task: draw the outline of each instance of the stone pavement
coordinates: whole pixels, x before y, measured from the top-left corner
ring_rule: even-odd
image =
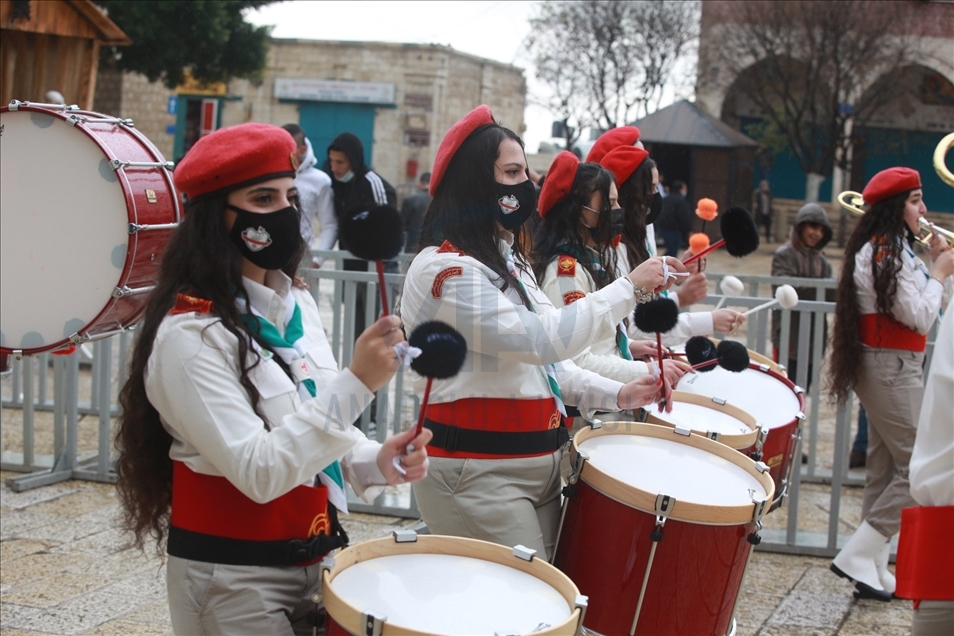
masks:
[[[0,626],[3,636],[21,636],[45,634],[84,634],[102,636],[172,634],[165,588],[165,570],[158,558],[127,547],[115,524],[119,506],[112,485],[70,481],[16,494],[4,484],[0,493]],[[911,612],[909,601],[878,602],[852,600],[851,586],[828,571],[829,560],[756,551],[753,556],[740,597],[737,615],[739,636],[899,636],[910,632]],[[354,543],[385,535],[400,527],[412,525],[414,521],[354,513],[344,520]],[[0,473],[4,480],[16,474]]]
[[[171,634],[165,587],[165,572],[159,557],[130,549],[117,529],[118,503],[113,485],[70,481],[15,494],[4,483],[0,491],[0,632],[5,636],[48,634]],[[739,636],[892,636],[910,633],[911,605],[909,601],[878,602],[853,600],[851,585],[828,572],[829,559],[755,551],[743,586],[737,614]],[[829,487],[822,484],[802,484],[798,529],[825,532],[828,517]],[[412,520],[352,513],[344,522],[354,543],[385,535],[394,529],[414,525]],[[770,258],[777,244],[761,246],[759,253],[741,261],[718,255],[709,258],[709,271],[742,274],[768,274]],[[859,522],[861,488],[844,487],[838,530],[848,536]],[[19,412],[3,409],[3,450],[16,449]],[[831,464],[830,432],[822,434],[815,451],[820,462]],[[784,529],[787,515],[784,507],[766,517],[767,528]],[[95,441],[85,442],[87,423],[80,422],[80,445],[95,448]],[[37,447],[48,444],[49,432],[38,425]],[[16,473],[0,473],[4,482]],[[841,267],[838,257],[833,258],[836,271]]]

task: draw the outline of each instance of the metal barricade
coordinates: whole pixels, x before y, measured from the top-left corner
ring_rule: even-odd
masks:
[[[12,489],[20,491],[73,478],[105,482],[116,481],[110,454],[112,446],[111,421],[119,415],[117,395],[125,380],[126,368],[134,331],[86,345],[71,356],[42,355],[13,362],[12,371],[3,381],[2,407],[22,412],[22,448],[3,450],[1,469],[29,474],[7,480]],[[834,304],[823,300],[825,292],[836,284],[830,280],[737,275],[747,287],[747,295],[727,298],[726,306],[751,309],[773,295],[773,286],[784,284],[815,289],[815,299],[802,299],[793,310],[782,310],[779,360],[787,360],[792,315],[800,315],[796,357],[811,364],[799,364],[795,384],[807,386],[811,367],[810,402],[801,446],[807,451],[807,465],[800,464],[789,490],[787,527],[784,531],[765,529],[761,550],[831,557],[836,551],[842,485],[863,486],[863,478],[846,470],[852,427],[852,400],[838,406],[834,415],[834,447],[831,469],[819,466],[818,447],[824,359],[823,324],[834,310]],[[371,311],[365,311],[364,328],[374,323],[379,280],[374,272],[347,271],[333,267],[349,254],[337,251],[314,251],[327,259],[323,268],[305,270],[304,277],[319,308],[333,352],[342,369],[351,362],[358,327],[353,323],[361,285],[366,285],[365,300]],[[420,402],[410,386],[409,375],[401,369],[387,386],[377,392],[374,418],[369,407],[355,424],[369,437],[380,441],[416,422]],[[823,535],[798,530],[799,487],[802,482],[831,484],[828,532]],[[369,505],[350,495],[349,507],[354,511],[413,518],[420,517],[410,486],[390,487]],[[769,311],[759,312],[750,317],[744,331],[745,346],[754,352],[771,355]],[[408,255],[397,258],[398,270],[384,275],[391,304],[402,284]],[[46,419],[44,426],[52,429],[52,453],[37,453],[37,420]],[[692,309],[704,311],[722,297],[712,293]],[[724,274],[708,272],[709,282],[716,287]],[[926,357],[929,364],[933,348],[933,332]],[[85,423],[95,423],[91,432]]]

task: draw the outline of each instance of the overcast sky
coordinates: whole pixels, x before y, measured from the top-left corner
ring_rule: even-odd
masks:
[[[394,1],[386,2],[323,1],[297,1],[277,3],[247,14],[247,20],[256,25],[275,25],[271,35],[278,38],[289,38],[448,44],[456,50],[524,68],[529,92],[540,90],[534,81],[531,65],[521,45],[529,31],[529,18],[536,9],[537,2],[469,2],[457,0],[441,2]],[[529,152],[535,152],[540,141],[549,136],[552,117],[545,109],[530,106],[525,113],[527,128],[524,138]]]

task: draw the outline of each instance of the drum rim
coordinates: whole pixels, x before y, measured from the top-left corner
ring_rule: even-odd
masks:
[[[548,635],[570,633],[580,624],[581,609],[575,606],[580,591],[573,581],[554,566],[536,556],[529,561],[514,556],[512,549],[494,543],[470,538],[439,535],[418,535],[415,542],[398,542],[392,537],[385,537],[356,544],[345,548],[333,556],[334,562],[332,567],[322,571],[321,576],[323,602],[329,616],[342,627],[353,633],[363,633],[362,612],[342,599],[334,590],[334,578],[343,571],[359,563],[381,557],[412,554],[438,554],[473,558],[492,562],[519,570],[542,581],[558,592],[567,603],[570,615],[565,622],[534,634]],[[412,636],[438,636],[431,633],[389,623],[385,619],[381,636],[401,634]]]
[[[571,452],[571,465],[575,465],[580,444],[588,439],[609,435],[631,435],[635,434],[682,443],[713,453],[743,469],[759,482],[766,494],[765,502],[772,503],[775,495],[775,484],[769,472],[759,472],[754,461],[737,451],[719,442],[697,435],[684,436],[676,433],[674,428],[653,424],[629,422],[622,422],[626,429],[618,428],[612,431],[587,427],[577,432],[572,441]],[[686,522],[707,525],[737,525],[751,522],[755,519],[756,506],[754,502],[742,505],[724,506],[692,502],[676,499],[668,518]],[[583,465],[580,476],[588,485],[604,495],[629,507],[655,515],[656,495],[665,493],[652,493],[622,482],[596,467],[593,462],[587,461]]]
[[[97,119],[112,120],[112,116],[96,111],[84,109],[62,110],[49,108],[25,101],[12,111],[8,105],[0,106],[0,113],[27,111],[47,114],[69,124],[68,115],[87,117],[94,125]],[[96,315],[76,332],[82,336],[82,342],[97,340],[113,334],[116,330],[112,329],[103,334],[94,331],[123,299],[111,295]],[[11,355],[17,351],[22,355],[33,355],[70,349],[74,344],[68,336],[38,347],[20,348],[9,346],[0,346],[0,355]],[[131,274],[139,237],[135,234],[129,234],[124,262],[114,287],[120,288],[125,285]],[[131,125],[123,128],[146,152],[159,162],[165,161],[164,156],[151,140]],[[127,218],[138,217],[133,189],[126,174],[117,174],[117,180],[126,204]],[[178,192],[173,183],[171,171],[161,169],[160,173],[167,186],[173,208],[175,222],[181,222],[182,212]],[[80,131],[96,145],[106,159],[117,159],[114,150],[84,125],[71,126]],[[137,309],[127,316],[124,324],[115,323],[118,330],[127,330],[139,322],[146,308],[146,301],[141,301]]]
[[[718,398],[695,393],[683,391],[672,391],[672,398],[673,402],[683,402],[714,410],[738,420],[747,426],[750,432],[734,434],[720,434],[718,442],[738,451],[753,447],[757,441],[759,433],[758,425],[754,416],[727,401],[723,404],[713,401]],[[647,409],[647,421],[651,423],[675,429],[675,425],[660,418],[658,414]],[[708,438],[703,432],[692,429],[690,434]]]

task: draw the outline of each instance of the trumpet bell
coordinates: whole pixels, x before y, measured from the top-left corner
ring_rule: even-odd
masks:
[[[954,148],[954,132],[943,137],[936,147],[933,157],[933,165],[940,178],[947,184],[954,187],[954,174],[947,167],[945,163],[946,154],[952,148]]]

